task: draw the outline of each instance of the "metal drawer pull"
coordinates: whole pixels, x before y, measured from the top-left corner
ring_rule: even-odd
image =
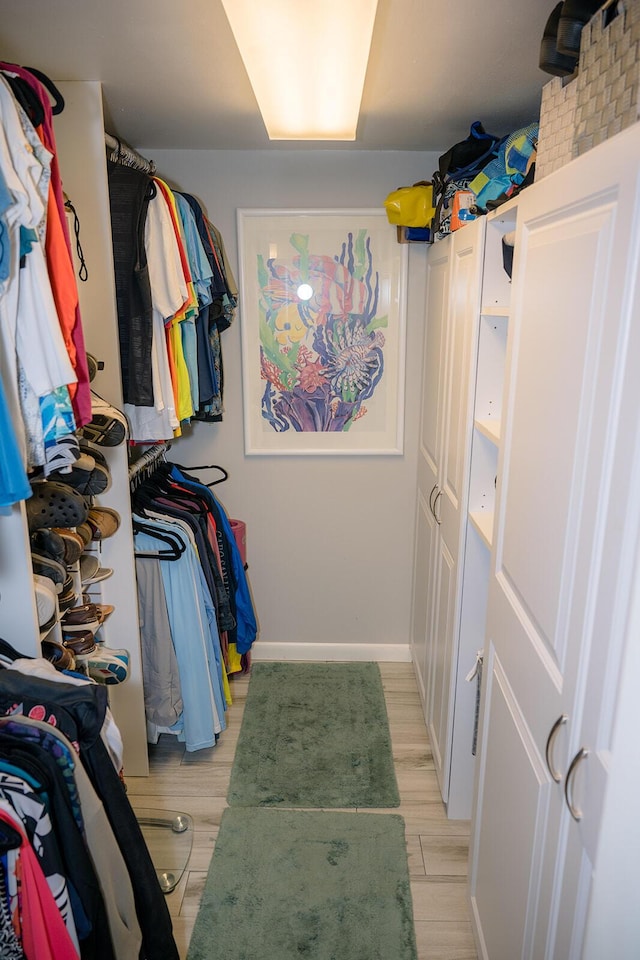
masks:
[[[435,509],[440,497],[442,496],[442,490],[439,490],[435,498],[434,497],[433,507],[432,511],[437,524],[440,525],[442,520],[437,516]]]
[[[547,740],[545,750],[545,756],[548,769],[553,780],[558,783],[562,780],[562,775],[555,767],[552,762],[551,755],[553,744],[560,727],[566,723],[568,719],[568,715],[562,714],[556,721],[552,727]]]
[[[573,802],[573,794],[572,789],[575,772],[580,762],[588,756],[589,751],[582,747],[576,754],[571,762],[566,776],[564,792],[567,805],[573,819],[577,821],[581,820],[583,814],[579,808],[576,808]]]

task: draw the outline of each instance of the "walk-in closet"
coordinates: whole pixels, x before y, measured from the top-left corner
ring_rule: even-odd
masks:
[[[634,960],[640,953],[640,924],[633,867],[640,853],[637,683],[640,675],[640,305],[640,0],[568,0],[535,8],[523,0],[444,11],[426,0],[361,0],[355,39],[347,41],[348,11],[305,9],[307,32],[299,42],[281,0],[250,50],[270,53],[265,77],[288,76],[271,115],[240,37],[254,25],[241,0],[88,3],[0,2],[0,959],[37,960],[426,960]],[[307,131],[318,103],[326,126],[354,81],[337,70],[362,62],[364,85],[352,133]],[[430,208],[395,220],[387,198],[401,189]],[[317,99],[301,90],[327,64],[335,66]],[[278,107],[294,107],[297,133],[278,128]],[[335,666],[367,687],[317,679]],[[287,784],[266,776],[280,762]],[[233,887],[233,857],[244,888]]]

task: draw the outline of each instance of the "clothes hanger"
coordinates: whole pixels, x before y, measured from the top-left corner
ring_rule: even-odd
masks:
[[[163,476],[160,471],[156,471],[153,475],[142,482],[132,494],[132,503],[143,508],[155,509],[161,505],[156,503],[157,498],[177,499],[178,495],[168,476]]]
[[[134,552],[134,556],[138,558],[154,558],[167,560],[171,561],[179,559],[186,549],[185,545],[180,539],[165,531],[161,531],[150,525],[148,525],[134,517],[132,523],[134,533],[140,532],[145,533],[155,539],[167,544],[170,548],[169,550],[162,550],[152,553],[148,553]]]
[[[189,471],[212,470],[217,470],[222,473],[222,477],[209,483],[204,483],[196,478],[191,478],[210,488],[227,480],[229,475],[227,470],[225,470],[221,465],[205,465],[186,467],[178,463],[174,463],[175,466],[186,474]]]
[[[132,503],[137,511],[147,516],[149,510],[162,513],[166,505],[158,500],[168,501],[177,508],[184,510],[194,517],[206,517],[209,512],[209,506],[196,491],[183,488],[179,489],[179,480],[174,480],[170,475],[169,469],[173,464],[162,463],[157,464],[153,476],[143,482],[132,494]]]
[[[28,83],[24,78],[12,75],[8,73],[4,73],[5,80],[8,82],[12,90],[13,94],[25,111],[34,127],[39,127],[44,122],[45,114],[44,107],[36,92]]]
[[[63,96],[50,78],[38,69],[30,67],[23,67],[42,83],[53,98],[54,102],[52,106],[52,111],[53,115],[58,115],[64,110],[65,104]]]

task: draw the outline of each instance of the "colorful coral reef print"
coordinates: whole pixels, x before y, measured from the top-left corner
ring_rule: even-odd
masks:
[[[366,417],[368,400],[372,398],[384,375],[387,316],[378,316],[380,293],[379,273],[375,270],[371,238],[366,228],[349,233],[333,256],[315,254],[310,248],[308,235],[293,232],[289,239],[291,250],[290,258],[258,256],[260,369],[265,386],[261,399],[261,415],[275,431],[322,432],[348,431],[357,420]]]

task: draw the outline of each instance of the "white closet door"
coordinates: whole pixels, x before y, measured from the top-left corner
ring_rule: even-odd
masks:
[[[625,164],[625,148],[619,144],[596,150],[526,191],[519,203],[512,319],[510,324],[506,424],[499,465],[496,540],[489,601],[478,798],[472,855],[471,894],[482,955],[493,960],[554,956],[559,891],[572,889],[563,923],[572,924],[579,877],[563,876],[563,859],[570,822],[561,782],[555,782],[551,770],[564,780],[579,737],[584,684],[593,633],[594,593],[600,572],[604,517],[598,509],[608,485],[611,465],[608,442],[616,414],[615,381],[624,326],[626,271],[637,199],[631,164]],[[552,740],[548,764],[544,754],[550,733],[561,716],[567,717]]]
[[[469,477],[469,458],[473,417],[471,379],[475,384],[475,358],[479,315],[484,228],[484,221],[478,221],[460,230],[451,239],[449,301],[446,328],[445,375],[445,387],[442,402],[443,414],[438,492],[433,501],[440,536],[436,542],[433,572],[435,595],[427,721],[436,769],[444,802],[448,802],[456,704],[456,688],[462,584],[460,563],[463,553]],[[472,727],[468,731],[469,754],[471,750]]]
[[[422,398],[418,468],[418,502],[416,518],[416,554],[415,558],[412,623],[412,654],[421,695],[424,705],[428,697],[430,653],[429,649],[435,585],[430,572],[434,562],[436,523],[431,507],[440,468],[440,439],[444,412],[441,398],[445,387],[446,320],[448,307],[449,259],[449,243],[443,243],[438,251],[431,251],[427,263],[427,284],[425,314],[426,333],[424,347],[422,377]]]

